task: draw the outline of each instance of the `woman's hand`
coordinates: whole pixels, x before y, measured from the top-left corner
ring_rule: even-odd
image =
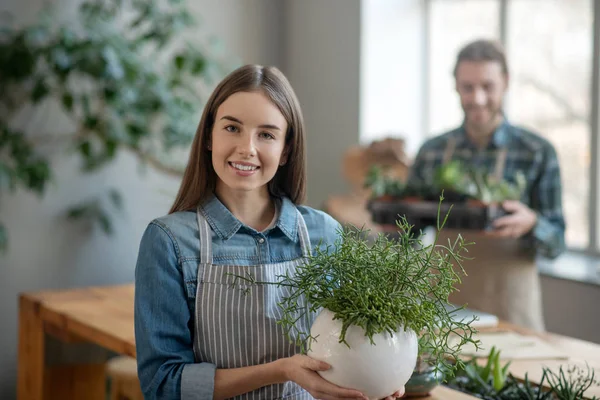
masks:
[[[369,399],[357,390],[343,388],[333,384],[322,378],[316,371],[323,371],[328,370],[331,366],[324,362],[313,359],[305,355],[298,354],[291,357],[281,359],[283,369],[287,380],[292,381],[296,383],[309,392],[311,396],[317,399],[327,400],[350,399],[362,399],[367,400]]]

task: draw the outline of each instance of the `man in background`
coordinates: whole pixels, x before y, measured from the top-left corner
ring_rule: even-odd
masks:
[[[464,114],[463,125],[427,141],[419,151],[408,179],[408,186],[419,187],[430,185],[434,171],[449,160],[459,160],[475,168],[496,173],[497,177],[514,183],[515,172],[521,171],[526,178],[527,183],[520,201],[504,201],[501,206],[509,214],[494,220],[492,230],[484,232],[464,231],[459,232],[469,241],[475,241],[474,245],[468,247],[468,259],[463,264],[468,275],[458,287],[460,291],[450,297],[453,303],[492,313],[505,320],[538,330],[544,330],[539,277],[535,261],[536,253],[551,258],[557,257],[565,248],[565,224],[563,216],[560,170],[555,150],[549,142],[533,132],[509,123],[503,112],[503,100],[509,84],[509,73],[505,53],[499,44],[485,40],[478,40],[465,46],[458,54],[454,70],[457,91]],[[445,228],[443,236],[456,237],[456,232]]]

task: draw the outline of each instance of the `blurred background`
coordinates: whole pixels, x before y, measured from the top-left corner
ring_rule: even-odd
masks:
[[[505,103],[508,120],[535,130],[555,145],[561,163],[568,252],[551,263],[541,259],[544,310],[548,330],[600,343],[600,322],[596,308],[600,300],[600,242],[598,150],[600,102],[600,0],[196,0],[175,4],[198,22],[194,26],[183,14],[168,21],[158,19],[144,32],[143,23],[160,17],[141,2],[126,1],[116,10],[87,9],[91,21],[85,22],[75,0],[2,0],[0,59],[1,128],[0,145],[0,241],[5,248],[0,260],[0,399],[15,397],[17,342],[17,298],[19,292],[132,282],[139,241],[149,221],[167,213],[178,188],[189,145],[209,92],[224,75],[245,62],[278,66],[290,80],[302,105],[308,133],[308,204],[341,215],[331,198],[342,198],[355,190],[343,163],[348,151],[385,138],[402,139],[408,164],[425,139],[460,125],[463,114],[455,91],[452,72],[457,52],[465,43],[478,38],[499,39],[506,47],[512,80]],[[98,103],[94,84],[105,82],[112,92],[103,92],[108,101],[106,108]],[[138,14],[143,16],[138,33],[127,28]],[[142,76],[144,89],[124,97],[124,89],[138,87]],[[143,41],[170,39],[164,48]],[[31,59],[44,61],[45,68],[33,69]],[[81,36],[88,38],[83,47],[72,46]],[[156,99],[153,104],[142,104],[138,98]],[[52,13],[42,12],[46,3],[54,7]],[[165,123],[165,116],[178,120],[180,124]],[[7,76],[19,83],[9,87]],[[139,46],[130,46],[131,41],[140,39]],[[25,32],[15,39],[14,31]]]

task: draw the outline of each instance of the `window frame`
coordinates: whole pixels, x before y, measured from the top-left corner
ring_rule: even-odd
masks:
[[[570,252],[581,253],[600,257],[600,204],[597,204],[600,200],[600,0],[589,0],[592,4],[593,15],[592,38],[592,57],[590,95],[590,120],[589,124],[590,140],[590,176],[588,217],[589,219],[588,244],[587,248],[568,248]],[[426,48],[423,59],[425,71],[422,84],[424,93],[429,93],[429,72],[431,68],[429,54],[431,43],[430,29],[432,3],[437,0],[423,0],[423,16],[425,20],[423,24],[423,35]],[[515,0],[496,0],[499,4],[499,37],[502,44],[506,47],[508,30],[508,14],[509,2]],[[429,136],[429,124],[431,113],[427,96],[424,96],[423,105],[423,115],[424,138]]]

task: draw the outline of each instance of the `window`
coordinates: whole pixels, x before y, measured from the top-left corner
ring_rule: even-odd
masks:
[[[505,43],[511,79],[505,106],[509,120],[532,130],[549,140],[556,147],[561,167],[563,186],[563,206],[567,223],[566,241],[569,247],[598,253],[599,249],[590,242],[590,183],[591,157],[599,156],[591,151],[591,125],[590,120],[593,47],[593,0],[425,0],[429,29],[429,86],[428,129],[426,136],[434,135],[459,125],[462,117],[458,98],[454,90],[454,80],[451,74],[457,52],[465,43],[478,38],[497,38]]]
[[[574,248],[586,248],[589,244],[589,206],[590,184],[590,110],[591,101],[590,90],[591,80],[593,24],[592,2],[588,0],[558,0],[550,1],[528,0],[510,0],[508,4],[507,54],[512,77],[508,100],[508,114],[511,119],[532,129],[548,139],[557,148],[563,181],[563,207],[568,225],[566,235],[567,244]]]
[[[434,0],[430,2],[429,23],[429,75],[428,106],[429,114],[427,132],[434,135],[458,126],[462,121],[462,112],[459,100],[454,88],[453,70],[457,54],[461,47],[467,42],[476,38],[499,39],[499,2],[495,0]]]

